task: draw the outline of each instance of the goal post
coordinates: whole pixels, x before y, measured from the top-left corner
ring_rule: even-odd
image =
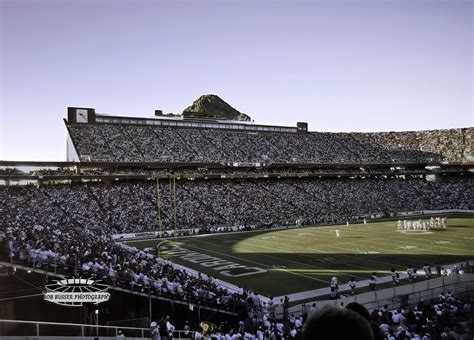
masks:
[[[159,177],[157,177],[156,181],[156,185],[157,203],[157,220],[160,237],[162,236],[162,230],[161,211],[161,205],[160,188]]]

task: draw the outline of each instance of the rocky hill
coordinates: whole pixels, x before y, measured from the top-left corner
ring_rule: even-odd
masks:
[[[183,115],[186,118],[209,118],[229,120],[244,121],[249,121],[252,119],[247,115],[240,112],[232,107],[218,96],[211,94],[203,95],[193,102],[193,104],[185,109],[184,108]]]

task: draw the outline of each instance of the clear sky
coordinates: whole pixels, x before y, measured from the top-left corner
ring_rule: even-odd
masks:
[[[65,160],[66,132],[63,121],[68,106],[95,107],[97,112],[121,115],[151,116],[156,108],[168,112],[180,112],[202,94],[215,93],[240,111],[249,114],[256,122],[295,126],[297,121],[307,121],[311,131],[386,131],[430,129],[473,126],[473,1],[445,0],[381,0],[375,1],[341,0],[289,1],[242,0],[156,1],[134,0],[0,0],[1,21],[0,160]]]

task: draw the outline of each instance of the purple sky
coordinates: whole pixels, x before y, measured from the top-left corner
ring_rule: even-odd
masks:
[[[402,0],[359,1],[355,0],[297,1],[201,1],[45,0],[0,0],[1,19],[0,160],[65,160],[66,130],[62,121],[68,106],[95,107],[97,112],[121,115],[151,116],[155,108],[168,112],[180,112],[201,94],[215,93],[237,109],[250,115],[256,122],[295,126],[297,121],[307,121],[311,131],[371,131],[414,130],[473,126],[473,1]]]

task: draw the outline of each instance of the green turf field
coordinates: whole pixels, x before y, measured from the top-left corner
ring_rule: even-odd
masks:
[[[330,277],[337,276],[341,284],[346,283],[352,275],[358,280],[367,279],[374,270],[379,274],[388,273],[392,267],[401,271],[406,269],[407,264],[411,264],[420,270],[424,262],[446,264],[450,264],[474,259],[474,219],[449,218],[447,229],[439,229],[428,232],[414,232],[396,231],[396,221],[373,223],[323,227],[309,227],[274,231],[219,234],[181,238],[165,242],[160,248],[162,256],[175,262],[232,283],[243,285],[264,295],[276,296],[329,286]],[[139,248],[154,247],[163,240],[128,241],[128,244]],[[340,237],[336,237],[336,229],[340,230]]]

